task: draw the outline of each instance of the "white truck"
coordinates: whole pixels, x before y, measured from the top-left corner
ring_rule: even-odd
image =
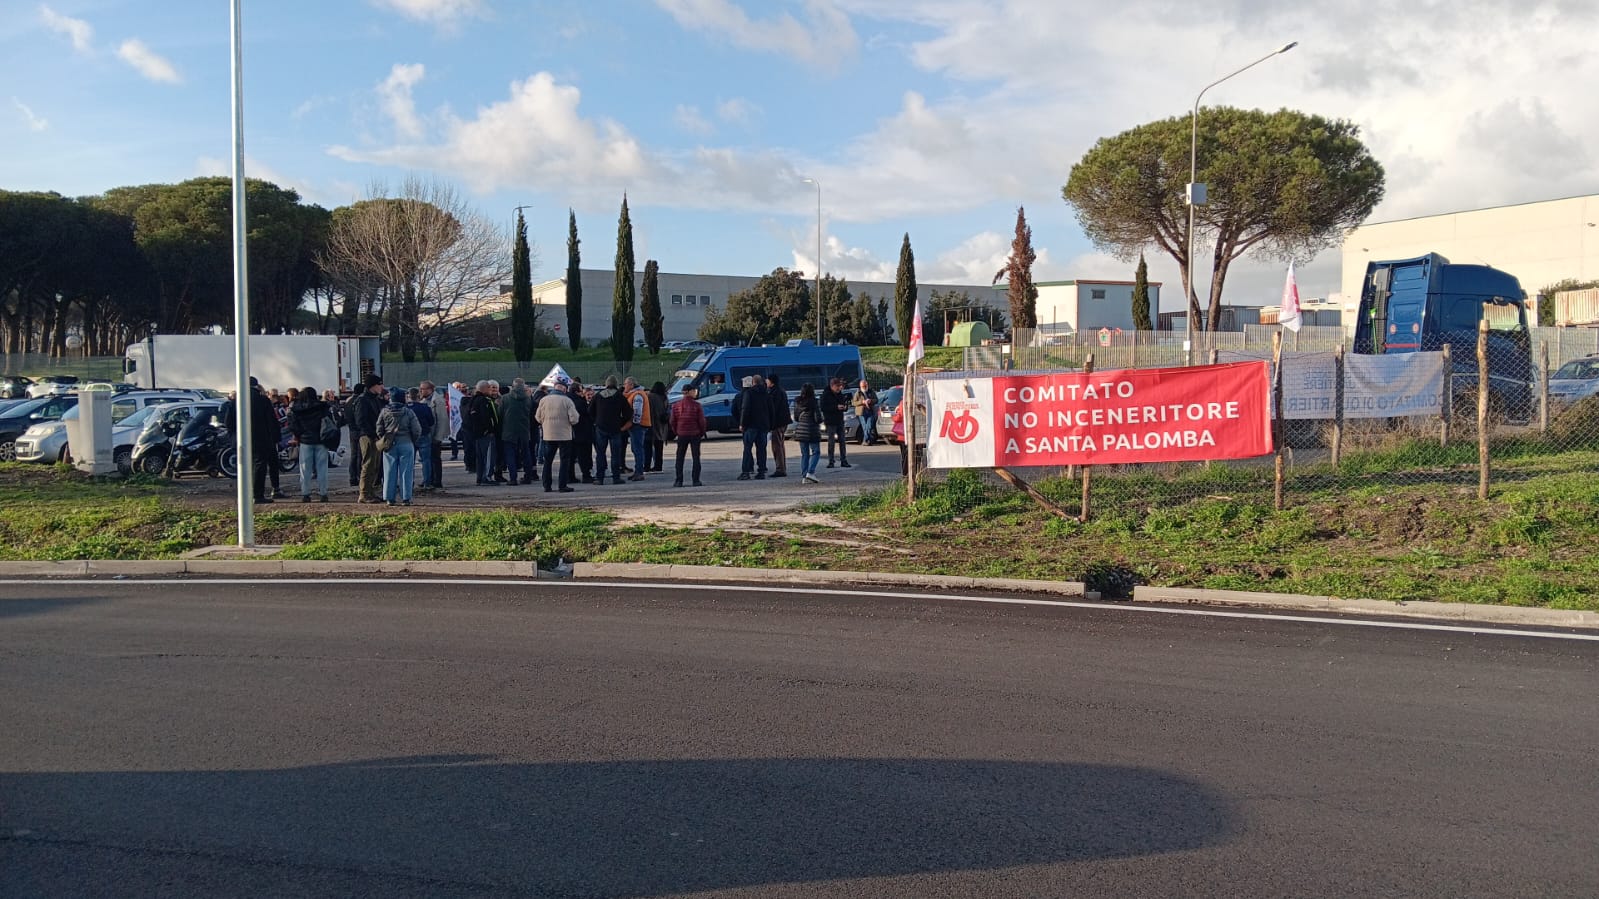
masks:
[[[249,372],[263,387],[281,390],[310,386],[320,391],[332,388],[344,393],[356,390],[365,373],[381,373],[380,338],[367,336],[301,335],[252,335],[248,338]],[[236,385],[234,335],[158,335],[127,347],[124,360],[125,382],[140,388],[209,388],[230,392]]]

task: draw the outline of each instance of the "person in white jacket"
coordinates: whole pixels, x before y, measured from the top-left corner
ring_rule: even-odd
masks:
[[[419,383],[418,391],[421,402],[426,403],[433,414],[434,423],[427,458],[421,460],[423,471],[422,491],[442,489],[442,446],[453,437],[450,412],[445,392],[437,390],[433,382],[424,380]]]
[[[559,459],[558,492],[575,492],[570,483],[572,479],[574,429],[580,417],[576,407],[568,395],[571,382],[567,376],[557,376],[552,389],[537,405],[534,416],[541,429],[545,449],[542,482],[545,492],[552,492],[552,470]]]

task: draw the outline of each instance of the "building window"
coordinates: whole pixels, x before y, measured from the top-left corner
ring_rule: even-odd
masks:
[[[692,306],[696,305],[696,299],[695,295],[686,295],[686,305]]]
[[[1090,293],[1093,300],[1102,300],[1106,298],[1106,289],[1091,289]]]
[[[683,305],[683,299],[682,295],[672,295],[672,305]]]
[[[710,305],[711,299],[710,297],[705,295],[700,295],[700,304],[706,306]]]

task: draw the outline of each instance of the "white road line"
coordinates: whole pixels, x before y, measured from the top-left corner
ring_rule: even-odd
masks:
[[[597,587],[604,588],[648,588],[677,591],[794,594],[853,598],[871,598],[1067,608],[1109,612],[1143,613],[1453,633],[1523,637],[1599,643],[1599,634],[1525,630],[1485,626],[1437,624],[1377,619],[1291,615],[1135,604],[952,594],[830,589],[780,586],[746,586],[717,584],[608,581],[403,578],[406,583],[422,585],[510,587],[545,589]],[[96,586],[225,585],[388,585],[401,578],[208,578],[200,577],[179,579],[165,578],[0,580],[0,587],[54,585]]]

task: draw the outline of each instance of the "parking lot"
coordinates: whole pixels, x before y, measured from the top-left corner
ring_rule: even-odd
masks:
[[[435,492],[418,492],[412,507],[360,506],[356,508],[397,513],[508,507],[513,508],[564,507],[616,511],[625,518],[647,520],[659,514],[675,522],[705,521],[727,512],[791,510],[815,503],[827,502],[891,484],[900,477],[900,450],[896,445],[848,445],[849,468],[827,468],[825,443],[817,475],[821,484],[803,484],[799,475],[799,445],[790,440],[787,444],[788,477],[738,481],[742,444],[735,435],[711,437],[702,443],[703,487],[673,488],[675,445],[668,444],[665,471],[647,473],[645,480],[614,485],[574,484],[574,493],[544,492],[540,484],[479,486],[460,460],[451,461],[448,449],[444,453],[444,490]],[[187,476],[180,481],[180,490],[203,502],[232,503],[234,494],[232,480]],[[357,490],[349,485],[349,469],[342,466],[330,470],[331,504],[356,506]],[[299,508],[299,474],[283,473],[281,483],[288,507]],[[685,459],[685,481],[691,462]]]

